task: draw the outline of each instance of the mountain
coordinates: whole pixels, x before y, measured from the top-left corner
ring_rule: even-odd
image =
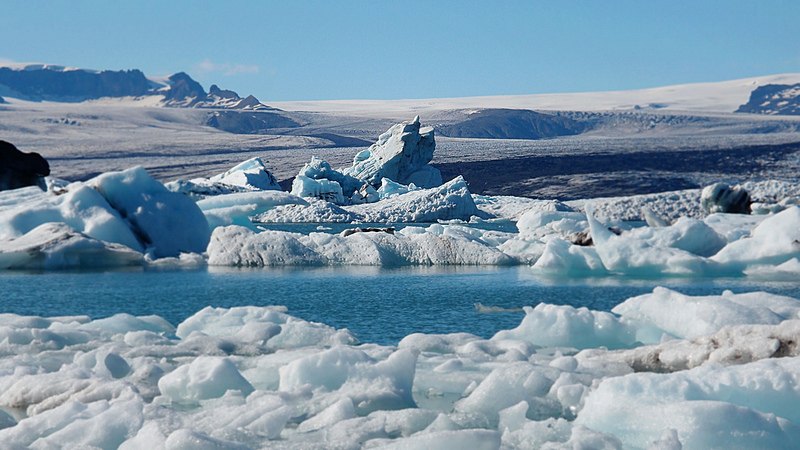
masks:
[[[772,84],[758,87],[751,93],[749,101],[738,108],[735,112],[748,113],[753,113],[775,115],[800,115],[800,83],[790,85]]]
[[[221,89],[214,84],[208,92],[196,81],[183,71],[172,75],[162,82],[147,78],[141,70],[99,71],[42,64],[27,64],[0,68],[0,94],[8,97],[32,101],[79,102],[104,98],[113,98],[161,96],[160,105],[168,107],[184,107],[234,109],[253,111],[272,110],[276,109],[265,105],[252,95],[242,98],[235,91]]]
[[[152,82],[146,78],[140,70],[114,71],[92,71],[80,69],[70,69],[59,66],[37,65],[30,65],[20,68],[0,67],[0,91],[4,96],[36,101],[61,101],[71,102],[110,97],[142,96],[148,94],[152,88]]]

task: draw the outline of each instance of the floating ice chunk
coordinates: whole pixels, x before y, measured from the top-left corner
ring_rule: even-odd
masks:
[[[312,199],[308,199],[307,204],[294,204],[280,205],[270,209],[263,213],[252,216],[252,222],[261,223],[349,223],[361,221],[360,217],[334,204],[322,200]]]
[[[626,447],[644,448],[651,442],[659,439],[667,429],[675,429],[682,444],[687,448],[715,448],[733,445],[745,448],[793,448],[800,437],[800,427],[795,425],[800,418],[794,406],[800,399],[800,358],[786,358],[760,361],[745,365],[726,367],[711,365],[671,374],[635,374],[604,379],[596,390],[589,394],[575,423],[617,436]]]
[[[309,204],[300,197],[282,191],[262,191],[256,192],[238,193],[209,197],[197,202],[197,206],[202,210],[208,221],[209,227],[213,229],[221,226],[233,224],[255,229],[252,218],[278,206],[292,204],[305,205]]]
[[[170,434],[164,444],[165,450],[220,450],[224,449],[237,450],[246,450],[250,448],[244,444],[213,438],[205,434],[187,429],[180,429]]]
[[[749,236],[753,229],[768,216],[747,215],[739,214],[724,214],[719,213],[709,215],[702,220],[713,229],[729,243]]]
[[[93,189],[80,183],[70,184],[66,193],[60,195],[44,194],[31,198],[13,196],[18,190],[2,192],[0,197],[6,198],[10,196],[19,203],[10,202],[7,208],[0,210],[0,238],[14,238],[25,234],[44,223],[64,223],[76,231],[98,240],[121,244],[138,251],[143,250],[142,246],[128,224],[100,193]]]
[[[139,167],[119,172],[108,172],[87,182],[103,195],[112,207],[118,211],[128,222],[145,247],[157,257],[177,256],[181,253],[202,253],[208,244],[209,236],[208,222],[196,204],[187,196],[168,191],[162,184],[150,177],[143,168]]]
[[[487,419],[492,427],[496,427],[500,419],[500,412],[525,400],[546,396],[554,380],[547,377],[538,371],[535,366],[526,362],[517,362],[506,364],[494,370],[465,398],[456,403],[455,410],[464,413],[479,414]],[[535,416],[538,412],[531,408],[526,408],[526,415]],[[556,402],[555,410],[561,410],[561,405]]]
[[[416,187],[413,183],[408,185],[404,185],[393,181],[387,178],[381,178],[381,186],[378,188],[377,192],[381,200],[382,199],[390,198],[395,196],[404,194],[411,191],[421,189]]]
[[[281,190],[277,180],[269,171],[261,158],[255,157],[240,163],[224,173],[207,178],[199,178],[188,180],[179,179],[165,184],[166,188],[173,192],[185,194],[196,200],[202,199],[206,197],[241,192],[246,192],[266,190]]]
[[[589,348],[603,346],[610,348],[624,348],[633,346],[635,342],[634,329],[611,313],[599,311],[592,311],[584,307],[576,308],[565,305],[552,305],[539,303],[535,308],[524,307],[526,314],[519,326],[510,330],[500,330],[491,340],[503,340],[508,339],[523,340],[541,346],[560,347]]]
[[[377,449],[394,450],[431,449],[454,449],[495,450],[500,448],[500,432],[493,430],[457,430],[451,431],[447,430],[415,435],[407,438],[397,440],[385,445],[373,447]]]
[[[304,433],[314,431],[328,427],[342,421],[356,417],[356,412],[352,401],[349,397],[345,397],[331,405],[324,410],[313,417],[302,422],[298,427],[298,431]]]
[[[209,256],[208,265],[243,266],[307,265],[321,265],[325,263],[325,258],[306,246],[299,239],[303,236],[298,234],[276,231],[266,231],[259,233],[255,233],[244,227],[234,225],[216,228],[213,232],[207,249]]]
[[[76,231],[64,223],[45,223],[31,230],[22,236],[14,239],[0,240],[0,269],[49,269],[79,267],[111,267],[143,264],[143,255],[126,246],[97,240]]]
[[[252,386],[241,374],[234,364],[227,358],[201,356],[195,359],[189,364],[183,365],[161,378],[158,383],[158,387],[162,395],[168,398],[173,402],[183,404],[192,404],[201,400],[221,397],[227,390],[237,390],[246,396],[254,390]]]
[[[727,244],[727,240],[721,236],[712,228],[700,220],[683,217],[677,220],[674,224],[655,228],[649,227],[636,228],[622,233],[627,237],[642,240],[655,247],[669,247],[686,251],[695,255],[707,257],[714,255]]]
[[[573,245],[566,241],[559,239],[550,239],[546,245],[544,251],[536,261],[533,267],[542,272],[561,276],[580,275],[580,276],[595,275],[603,275],[608,273],[595,248]]]
[[[635,275],[645,275],[650,276],[662,274],[673,274],[694,275],[712,272],[721,272],[722,268],[707,259],[677,248],[666,247],[656,242],[650,242],[628,236],[617,236],[593,217],[591,213],[587,211],[587,216],[593,241],[598,255],[607,269],[612,272]]]
[[[380,409],[399,409],[417,407],[411,395],[417,357],[416,353],[409,350],[398,350],[383,361],[376,361],[365,353],[356,349],[345,347],[334,347],[327,350],[295,360],[280,369],[280,390],[289,392],[306,389],[323,389],[329,391],[337,390],[341,393],[346,393],[352,400],[358,412],[364,414]]]
[[[729,244],[710,259],[725,265],[742,269],[749,265],[777,265],[800,256],[800,207],[793,206],[781,212],[765,219],[753,229],[751,237],[740,239]]]
[[[552,235],[558,235],[566,238],[570,236],[588,230],[588,225],[585,214],[574,211],[563,203],[552,201],[538,203],[532,208],[528,209],[525,213],[521,214],[517,222],[517,227],[521,236],[526,237],[542,237]]]
[[[345,204],[345,197],[343,194],[342,186],[337,182],[326,179],[315,179],[302,175],[297,175],[292,184],[292,189],[291,193],[299,197],[306,197],[315,198],[338,204]]]
[[[587,351],[576,355],[582,366],[590,366],[597,362],[607,364],[618,361],[636,371],[661,372],[671,372],[689,369],[708,363],[717,363],[727,365],[744,364],[763,359],[770,358],[796,356],[800,353],[800,349],[796,343],[796,337],[800,331],[800,320],[788,320],[776,325],[741,325],[724,327],[714,334],[687,340],[671,340],[655,345],[643,346],[628,350],[613,352]]]
[[[228,185],[240,186],[252,190],[281,190],[277,180],[269,171],[261,158],[255,157],[238,164],[224,173],[209,178],[211,182],[220,183]]]
[[[460,175],[442,186],[429,189],[414,190],[388,198],[376,203],[351,206],[345,209],[359,216],[366,222],[434,222],[438,220],[459,219],[468,220],[471,216],[480,214],[473,200],[466,182]]]
[[[184,339],[197,332],[210,336],[247,341],[266,340],[272,349],[289,349],[310,346],[330,346],[340,344],[353,344],[355,340],[351,333],[345,329],[338,330],[323,324],[305,321],[286,314],[285,307],[251,307],[217,308],[206,307],[185,320],[177,328],[175,335]]]
[[[135,434],[142,425],[144,404],[141,399],[128,388],[125,394],[114,400],[87,401],[83,403],[73,400],[64,403],[58,407],[23,419],[15,426],[0,430],[0,440],[5,448],[64,448],[65,446],[73,448],[116,448],[127,439]]]
[[[792,298],[761,292],[742,294],[734,294],[728,291],[719,296],[704,296],[692,297],[658,286],[652,293],[631,298],[618,305],[612,311],[638,326],[637,339],[647,343],[660,342],[662,332],[683,339],[712,334],[725,326],[744,324],[775,324],[790,318],[797,318],[800,311],[800,302]]]
[[[497,249],[496,244],[470,233],[458,231],[459,227],[435,225],[425,229],[421,228],[414,230],[407,227],[399,233],[373,232],[354,233],[347,236],[324,233],[311,233],[307,235],[277,231],[267,231],[256,233],[242,227],[233,226],[214,229],[208,251],[210,265],[252,266],[341,264],[394,266],[443,264],[450,265],[474,265],[481,264],[496,265],[513,264],[514,260]]]
[[[367,150],[357,154],[352,166],[342,170],[342,174],[362,180],[376,187],[380,185],[383,177],[403,184],[413,183],[420,187],[427,188],[437,186],[443,182],[439,170],[427,165],[433,158],[435,147],[434,132],[432,128],[421,128],[418,115],[413,121],[396,124],[379,136],[378,140]]]

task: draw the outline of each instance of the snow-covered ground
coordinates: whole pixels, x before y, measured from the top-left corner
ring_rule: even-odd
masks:
[[[443,111],[476,108],[500,108],[563,111],[588,111],[629,110],[635,107],[706,113],[715,112],[730,113],[746,102],[754,88],[768,84],[794,84],[800,82],[800,73],[789,73],[718,82],[684,84],[636,90],[597,92],[494,96],[426,99],[391,100],[357,100],[273,102],[274,107],[292,111],[308,111],[372,117],[389,117],[402,120],[409,112],[423,116],[430,116]]]

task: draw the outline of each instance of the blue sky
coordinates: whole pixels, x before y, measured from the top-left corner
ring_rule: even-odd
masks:
[[[185,70],[207,88],[212,82],[244,94],[253,93],[264,101],[360,98],[392,99],[628,89],[689,82],[714,81],[785,72],[800,72],[800,0],[744,1],[612,1],[369,1],[365,0],[313,1],[159,1],[5,0],[0,31],[0,60],[33,61],[100,69],[139,68],[152,77]]]

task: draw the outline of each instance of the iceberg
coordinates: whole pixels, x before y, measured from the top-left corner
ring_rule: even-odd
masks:
[[[398,183],[407,185],[412,183],[417,186],[426,188],[440,185],[442,181],[440,171],[427,164],[432,160],[435,147],[435,141],[433,128],[421,128],[419,115],[410,122],[405,122],[395,125],[379,136],[378,140],[368,149],[357,154],[354,159],[353,165],[342,170],[343,174],[365,181],[375,187],[380,186],[382,178],[387,178]]]
[[[0,201],[0,252],[6,256],[31,250],[30,264],[37,267],[73,267],[87,264],[96,266],[102,262],[111,265],[129,265],[135,260],[131,252],[145,252],[154,258],[177,257],[182,253],[203,253],[208,243],[209,233],[206,218],[194,202],[184,195],[168,191],[162,184],[150,177],[143,168],[135,168],[120,172],[106,173],[84,183],[78,182],[65,185],[48,192],[34,195],[27,189],[4,192],[0,197],[9,199],[8,203]],[[100,258],[93,262],[91,254]],[[17,267],[15,262],[8,267]]]
[[[246,192],[268,190],[281,190],[277,180],[267,168],[262,159],[258,156],[242,162],[225,172],[208,178],[197,178],[189,180],[181,179],[164,184],[166,188],[173,192],[185,194],[197,200],[210,196],[229,194],[239,192]]]

